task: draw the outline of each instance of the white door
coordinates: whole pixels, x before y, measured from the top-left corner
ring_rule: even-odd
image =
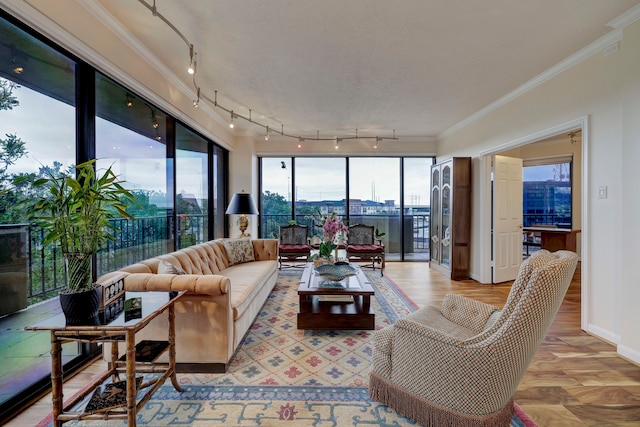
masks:
[[[493,161],[493,283],[499,283],[514,280],[517,276],[522,259],[522,232],[523,192],[522,159],[495,155]]]

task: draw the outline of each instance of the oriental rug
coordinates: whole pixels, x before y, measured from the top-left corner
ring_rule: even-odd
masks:
[[[187,426],[405,426],[416,425],[412,421],[368,397],[368,378],[372,356],[372,331],[305,331],[296,329],[296,320],[298,305],[297,289],[302,271],[281,271],[274,290],[246,336],[226,374],[177,374],[184,391],[180,394],[168,383],[160,388],[137,416],[137,425],[157,427],[178,425]],[[392,281],[376,272],[366,272],[376,292],[372,301],[376,318],[376,329],[381,329],[418,308]],[[123,420],[70,422],[64,425],[94,427],[127,425]],[[535,425],[518,406],[511,424],[519,427]],[[52,426],[50,417],[38,426]]]

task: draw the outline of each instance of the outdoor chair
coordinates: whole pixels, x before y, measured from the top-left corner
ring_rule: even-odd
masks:
[[[380,271],[382,276],[385,264],[385,249],[381,239],[375,239],[374,227],[360,224],[349,226],[348,237],[348,242],[346,248],[346,256],[349,261],[370,261],[370,264],[362,265],[365,267],[372,267],[374,271],[378,262],[380,265]]]
[[[292,224],[293,225],[280,226],[279,255],[279,268],[288,267],[304,267],[304,263],[290,264],[283,264],[283,260],[292,261],[306,260],[310,255],[311,248],[308,241],[307,226]]]
[[[370,376],[370,396],[424,426],[509,426],[513,411],[513,396],[525,372],[542,342],[563,300],[577,265],[577,256],[574,252],[538,250],[523,262],[504,306],[501,310],[491,305],[455,294],[446,295],[441,308],[427,306],[374,333],[373,367]]]

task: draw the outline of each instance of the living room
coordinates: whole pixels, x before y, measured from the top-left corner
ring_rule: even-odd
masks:
[[[133,40],[134,28],[112,20],[119,5],[82,1],[68,1],[55,3],[6,1],[1,8],[9,15],[88,63],[150,103],[178,117],[187,125],[228,151],[228,187],[230,195],[246,189],[257,201],[261,190],[257,159],[268,157],[310,157],[359,156],[436,157],[438,161],[457,156],[472,156],[471,278],[480,283],[491,284],[491,259],[490,158],[494,154],[580,129],[582,133],[581,172],[581,296],[580,329],[612,345],[618,357],[640,364],[640,337],[634,325],[640,324],[640,316],[634,305],[640,295],[634,283],[639,272],[633,259],[639,248],[635,238],[640,202],[635,186],[640,173],[634,162],[638,159],[640,62],[635,53],[640,49],[640,34],[638,1],[614,2],[619,11],[601,23],[600,34],[587,43],[569,48],[564,55],[533,73],[534,78],[519,82],[509,92],[502,93],[436,134],[403,138],[403,126],[379,128],[371,131],[354,124],[354,129],[337,134],[347,136],[338,144],[333,131],[331,141],[318,140],[325,137],[323,130],[316,131],[314,123],[299,126],[300,132],[283,115],[284,126],[272,124],[266,129],[240,118],[244,116],[261,123],[263,119],[246,105],[229,114],[215,107],[215,90],[203,85],[198,96],[189,77],[185,78],[167,67],[187,65],[189,52],[182,45],[171,63],[160,61],[158,52],[150,53],[146,46],[155,43],[152,36]],[[229,219],[221,212],[217,223],[229,226],[221,231],[233,238],[238,232],[233,218]],[[165,25],[158,22],[144,26],[148,32],[161,31],[164,39],[176,35]],[[148,10],[136,3],[139,12],[149,23],[157,21]],[[232,93],[226,98],[220,97],[229,107],[233,96],[243,103],[242,93]],[[259,235],[258,222],[255,216],[250,223],[251,235]],[[424,114],[416,108],[411,120],[423,121]],[[207,52],[200,51],[200,74]],[[600,187],[608,189],[605,199],[598,197]],[[387,137],[374,150],[373,143],[379,137]],[[229,129],[229,119],[236,120],[237,130]],[[299,139],[283,137],[290,133],[307,137]],[[186,31],[187,23],[177,22],[181,31]],[[379,103],[381,99],[373,97],[366,102]],[[219,208],[225,209],[226,200],[221,200]],[[313,79],[320,81],[323,73],[318,73]],[[321,111],[332,109],[322,104]],[[192,106],[199,99],[198,109]]]

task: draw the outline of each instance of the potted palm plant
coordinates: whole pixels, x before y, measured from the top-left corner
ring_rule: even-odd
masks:
[[[115,239],[115,228],[109,220],[117,218],[134,219],[126,210],[130,203],[135,203],[135,196],[121,185],[124,181],[119,180],[110,167],[98,175],[95,169],[95,158],[75,167],[77,173],[75,177],[67,174],[55,175],[49,171],[47,176],[34,181],[33,188],[46,188],[46,194],[35,199],[30,207],[30,219],[44,230],[43,244],[58,243],[64,258],[67,277],[67,286],[60,293],[60,302],[68,324],[98,324],[98,312],[102,295],[100,287],[93,284],[93,257],[107,241]]]

